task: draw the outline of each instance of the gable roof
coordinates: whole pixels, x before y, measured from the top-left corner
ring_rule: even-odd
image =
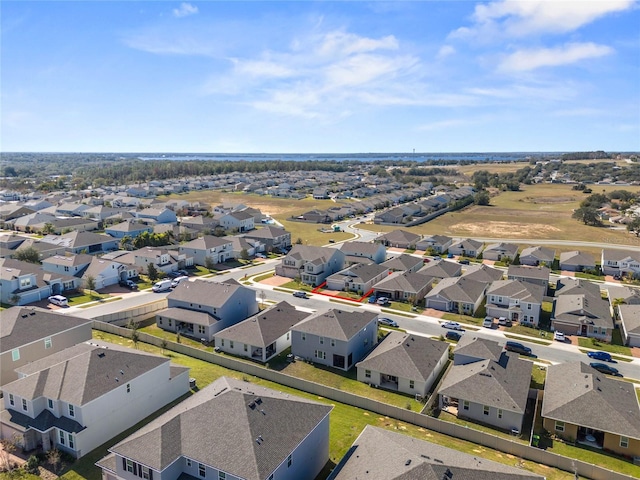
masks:
[[[548,418],[633,438],[640,439],[640,409],[633,384],[612,379],[581,362],[570,362],[548,366],[542,408],[542,416]]]
[[[349,241],[341,244],[338,248],[346,255],[357,255],[357,254],[369,256],[375,256],[380,250],[381,246],[382,245],[368,242],[353,241]]]
[[[490,283],[502,279],[504,274],[502,270],[488,266],[484,264],[476,264],[468,267],[462,276],[463,277],[472,279],[481,282],[486,283]]]
[[[472,402],[514,412],[521,414],[525,413],[531,377],[532,366],[531,362],[521,359],[515,354],[504,353],[499,361],[491,360],[483,360],[466,364],[453,365],[447,374],[437,394],[455,398],[460,398]]]
[[[451,262],[444,260],[435,260],[422,267],[418,272],[418,273],[438,278],[448,278],[460,275],[461,269],[461,265],[455,262]]]
[[[561,252],[559,262],[560,264],[582,266],[595,266],[595,260],[593,255],[587,252],[579,251],[575,251],[565,252]]]
[[[402,254],[391,258],[380,264],[392,270],[399,271],[405,271],[415,267],[417,263],[421,265],[424,261],[420,258],[407,254]]]
[[[230,475],[248,480],[265,480],[332,410],[331,406],[283,393],[253,384],[225,377],[221,377],[205,388],[177,405],[139,430],[112,447],[109,451],[157,470],[162,470],[182,456],[226,472]],[[215,438],[217,441],[202,441],[204,438]]]
[[[416,234],[412,232],[400,229],[397,229],[390,232],[381,235],[376,238],[375,241],[386,241],[392,243],[415,243],[421,239],[421,235]]]
[[[455,480],[543,480],[544,477],[510,466],[465,453],[410,436],[376,427],[367,425],[354,442],[348,457],[337,466],[332,480],[352,480],[356,479],[379,480],[440,480],[448,478]]]
[[[439,295],[450,301],[468,303],[475,303],[480,297],[484,295],[486,284],[469,278],[461,277],[455,277],[451,278],[443,278],[431,291],[426,297],[433,297]]]
[[[499,280],[492,283],[487,290],[486,295],[496,295],[531,303],[537,303],[541,304],[543,300],[545,292],[545,287],[541,285],[525,282],[518,280]]]
[[[348,341],[365,327],[373,321],[377,320],[377,313],[373,312],[350,312],[337,309],[331,309],[319,312],[296,324],[291,330],[305,333],[344,341]]]
[[[202,305],[219,308],[226,304],[234,295],[238,291],[242,289],[247,290],[251,290],[235,282],[227,281],[222,283],[205,281],[207,280],[197,279],[193,281],[185,281],[180,283],[167,297],[170,307],[172,301],[195,303]]]
[[[636,261],[640,262],[640,251],[636,250],[609,249],[603,249],[602,253],[602,257],[604,262],[609,261],[621,261],[630,258]]]
[[[64,315],[56,313],[37,307],[12,307],[2,311],[0,325],[0,352],[4,353],[32,342],[53,336],[67,330],[86,324],[90,324],[92,320],[83,319],[72,315]]]
[[[532,279],[544,279],[548,281],[551,270],[547,267],[533,267],[529,266],[509,265],[507,273],[508,277],[518,277]]]
[[[215,339],[227,339],[250,345],[261,347],[265,347],[271,344],[287,332],[291,330],[295,325],[305,318],[309,316],[309,313],[296,310],[294,306],[285,301],[282,301],[268,309],[261,312],[237,324],[227,328],[215,334]]]
[[[520,255],[520,258],[531,256],[535,258],[540,261],[543,261],[551,263],[555,257],[555,251],[551,249],[545,247],[539,246],[534,246],[523,249]]]
[[[394,291],[410,292],[408,293],[418,292],[426,286],[430,287],[434,280],[434,278],[418,273],[410,273],[398,271],[392,273],[387,277],[374,285],[375,289]]]
[[[513,256],[517,254],[519,247],[517,244],[508,243],[502,242],[487,245],[484,251],[485,253],[494,251],[498,253],[504,252]]]
[[[288,254],[283,258],[292,258],[301,260],[304,262],[316,262],[327,263],[335,254],[344,255],[344,253],[334,248],[310,246],[306,245],[294,245]]]
[[[334,273],[326,279],[329,280],[344,278],[350,278],[353,282],[360,283],[364,283],[368,282],[382,274],[389,271],[387,267],[373,263],[358,263],[347,268],[339,272]]]
[[[631,334],[640,335],[640,304],[636,304],[634,305],[619,305],[618,308],[620,316],[625,328],[626,332]]]
[[[85,266],[91,263],[95,257],[91,255],[85,254],[78,254],[76,255],[55,255],[48,258],[42,260],[42,263],[46,263],[54,265],[69,266]]]
[[[272,239],[289,234],[290,235],[288,231],[283,228],[268,225],[262,228],[257,229],[244,235],[247,237],[262,239]]]
[[[358,367],[396,376],[403,378],[425,381],[432,373],[440,359],[448,349],[448,343],[397,331],[392,331],[367,357],[355,365]]]
[[[232,243],[230,239],[226,238],[217,237],[212,235],[205,235],[180,245],[180,249],[190,248],[198,250],[206,250],[214,248],[219,247]]]
[[[462,355],[481,359],[498,361],[501,357],[503,353],[503,348],[499,343],[492,340],[481,338],[468,334],[462,336],[454,349],[454,355]]]
[[[75,248],[97,244],[101,244],[105,242],[114,242],[113,237],[90,232],[73,231],[59,236],[57,235],[46,235],[40,241],[70,248]]]

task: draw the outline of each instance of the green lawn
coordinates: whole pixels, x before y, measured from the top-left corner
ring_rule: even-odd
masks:
[[[67,295],[66,296],[68,300],[69,306],[76,306],[91,302],[97,301],[103,299],[107,299],[111,296],[107,294],[99,294],[95,291],[91,296],[87,293],[83,292],[81,293],[75,293]]]
[[[309,292],[314,288],[307,284],[305,284],[295,279],[279,286],[282,288],[286,288],[294,290],[300,290]]]
[[[452,313],[445,313],[441,316],[443,320],[454,321],[467,324],[482,326],[483,318],[478,318],[471,316]]]
[[[578,339],[578,343],[580,347],[606,351],[613,354],[618,354],[622,355],[631,356],[631,349],[625,346],[605,343],[592,338],[580,337]]]
[[[540,389],[540,390],[544,388],[544,384],[546,379],[546,368],[538,366],[539,365],[534,365],[532,371],[531,388]]]
[[[270,271],[270,272],[260,275],[253,277],[252,278],[254,282],[259,282],[268,278],[270,278],[274,276],[275,275],[275,271]]]
[[[519,443],[528,444],[529,441],[528,434],[524,433],[519,436],[515,436],[509,433],[494,428],[490,426],[483,425],[475,422],[457,417],[457,416],[442,410],[438,416],[438,418],[442,420],[476,430],[491,434],[499,437],[506,438]]]
[[[552,342],[543,340],[541,340],[534,338],[529,338],[525,341],[542,345],[548,345],[552,344]],[[516,340],[523,340],[522,338],[516,335],[505,333],[505,337],[508,338]]]
[[[138,328],[140,332],[144,332],[157,337],[166,339],[168,341],[176,342],[176,334],[174,333],[163,330],[155,324],[150,325],[145,327]],[[193,347],[209,351],[213,351],[213,348],[204,346],[201,342],[195,340],[181,335],[180,339],[180,343]],[[96,332],[93,336],[99,336],[104,332]]]

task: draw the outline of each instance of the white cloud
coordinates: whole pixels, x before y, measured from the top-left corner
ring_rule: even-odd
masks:
[[[484,4],[477,4],[472,18],[474,22],[472,26],[459,28],[451,33],[449,37],[484,40],[498,38],[505,36],[512,37],[521,37],[536,33],[564,33],[574,31],[606,15],[626,10],[633,7],[635,0],[609,0],[605,1],[593,0],[500,0]]]
[[[331,56],[336,54],[347,55],[358,53],[372,52],[378,50],[397,50],[399,46],[398,40],[392,35],[386,36],[379,39],[368,38],[340,31],[333,31],[324,35],[317,51],[322,56]]]
[[[173,15],[178,18],[180,18],[196,14],[199,12],[198,7],[184,1],[179,7],[172,10]]]
[[[458,127],[468,125],[472,123],[469,119],[448,119],[446,120],[442,120],[420,125],[416,129],[420,131],[428,131],[439,130]]]
[[[608,46],[600,45],[589,42],[587,43],[571,43],[558,47],[520,50],[508,55],[499,65],[499,70],[507,72],[516,72],[529,71],[544,67],[561,66],[575,63],[586,59],[595,58],[611,54],[615,51]]]
[[[437,54],[437,59],[442,59],[447,57],[456,53],[456,49],[453,46],[449,45],[443,45],[439,50]]]

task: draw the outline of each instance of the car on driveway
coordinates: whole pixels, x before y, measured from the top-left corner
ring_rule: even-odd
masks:
[[[505,317],[499,317],[498,320],[498,324],[502,326],[512,326],[512,321],[509,319]]]
[[[523,355],[530,356],[532,353],[531,348],[527,347],[520,343],[511,341],[507,341],[504,348],[508,351],[518,353]]]
[[[488,316],[483,320],[483,327],[489,328],[493,328],[493,318]]]
[[[554,331],[554,340],[562,342],[565,342],[566,340],[565,334],[562,332],[558,331]]]
[[[600,351],[591,351],[587,353],[588,357],[592,359],[597,360],[609,362],[613,362],[613,360],[611,356],[608,352]]]
[[[451,340],[455,341],[459,341],[462,336],[462,334],[458,332],[449,330],[451,331],[447,331],[445,338]]]
[[[591,362],[590,366],[601,373],[602,373],[615,376],[622,376],[617,369],[606,364],[595,362]]]
[[[397,322],[396,322],[391,319],[385,317],[381,317],[379,318],[378,319],[378,324],[397,328],[398,326]]]
[[[119,285],[125,288],[132,290],[136,290],[138,289],[138,285],[134,282],[131,280],[121,280],[119,283]]]
[[[455,322],[449,321],[442,324],[440,325],[444,328],[445,328],[453,330],[463,330],[462,326],[459,323]]]
[[[389,299],[386,297],[379,297],[377,300],[377,304],[380,305],[384,306],[388,304],[389,303]]]
[[[293,293],[293,297],[294,296],[298,298],[307,298],[307,296],[306,292],[302,291],[297,291]]]

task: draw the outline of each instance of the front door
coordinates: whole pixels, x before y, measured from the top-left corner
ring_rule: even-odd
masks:
[[[584,325],[581,325],[581,335],[582,335],[586,336],[588,328],[586,324],[582,324]]]

